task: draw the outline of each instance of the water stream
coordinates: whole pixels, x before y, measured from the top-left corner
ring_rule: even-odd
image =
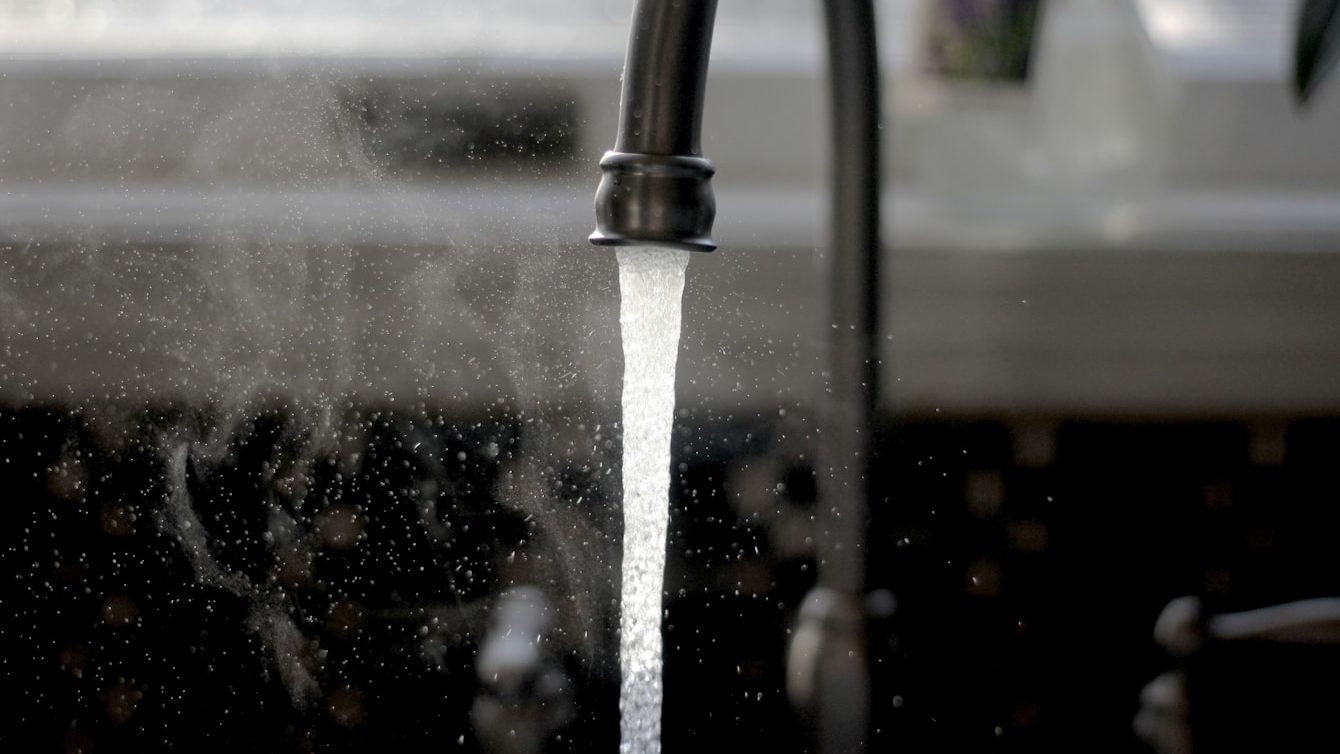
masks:
[[[657,754],[660,750],[662,691],[662,600],[670,478],[670,445],[674,406],[675,370],[680,332],[682,291],[690,252],[632,247],[618,249],[621,293],[620,319],[625,366],[622,397],[623,433],[623,501],[624,529],[620,637],[621,677],[621,754]]]

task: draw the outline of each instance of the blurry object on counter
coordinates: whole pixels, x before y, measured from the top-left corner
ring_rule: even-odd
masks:
[[[1039,0],[948,0],[929,4],[926,24],[925,67],[933,73],[953,77],[1022,81],[1028,76],[1034,40],[1038,28]]]

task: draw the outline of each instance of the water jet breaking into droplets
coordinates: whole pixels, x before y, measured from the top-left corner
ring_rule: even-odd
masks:
[[[623,498],[624,532],[620,622],[621,696],[621,753],[626,754],[657,754],[660,750],[662,690],[662,650],[661,619],[670,479],[670,442],[673,419],[675,372],[681,321],[682,295],[689,251],[627,247],[617,249],[621,294],[620,320],[625,367],[621,402],[623,421]]]

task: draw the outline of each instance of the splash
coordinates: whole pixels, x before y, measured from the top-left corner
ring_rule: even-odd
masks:
[[[661,621],[670,474],[670,441],[673,417],[676,358],[680,334],[682,293],[689,252],[657,249],[627,248],[618,250],[621,293],[620,319],[625,366],[622,397],[623,428],[623,498],[624,532],[620,630],[621,688],[621,753],[626,754],[657,754],[660,750],[662,691],[662,648]]]

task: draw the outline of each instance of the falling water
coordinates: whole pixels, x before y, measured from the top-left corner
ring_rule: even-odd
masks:
[[[622,302],[620,315],[625,365],[622,399],[623,429],[623,498],[624,532],[620,635],[621,683],[621,754],[657,754],[660,750],[662,691],[662,656],[661,617],[670,476],[670,441],[673,419],[675,370],[680,330],[682,293],[689,252],[635,247],[618,250]]]

